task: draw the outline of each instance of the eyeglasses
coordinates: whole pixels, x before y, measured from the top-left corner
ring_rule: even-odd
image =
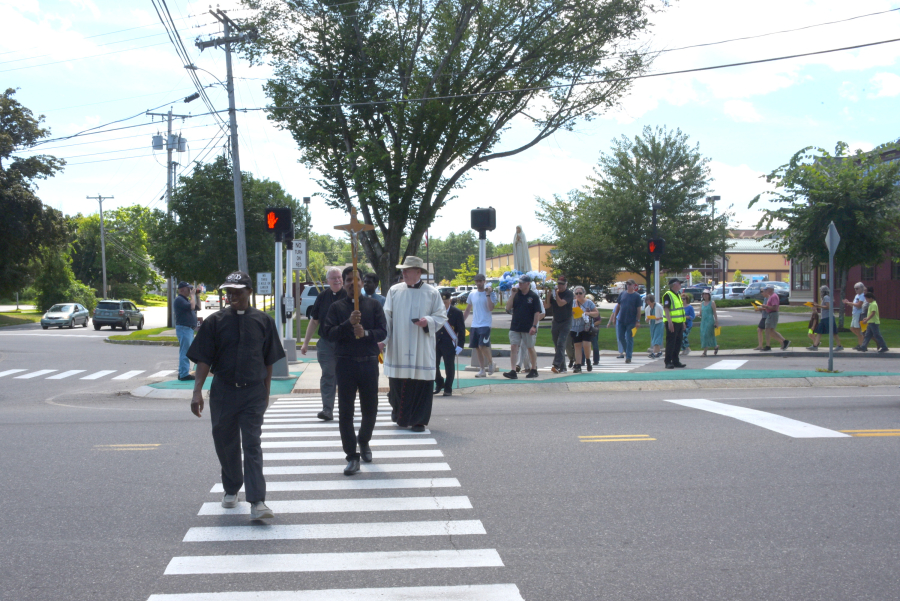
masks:
[[[574,294],[579,295],[584,295],[584,292],[577,292]]]

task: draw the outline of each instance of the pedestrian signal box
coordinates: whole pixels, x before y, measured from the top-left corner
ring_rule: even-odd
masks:
[[[647,247],[649,254],[656,256],[662,255],[665,250],[665,240],[661,238],[657,238],[648,240]]]
[[[293,232],[292,213],[290,208],[267,208],[265,212],[265,222],[266,230],[270,232],[279,234]]]

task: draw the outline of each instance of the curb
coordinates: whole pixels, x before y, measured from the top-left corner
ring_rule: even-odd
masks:
[[[109,338],[104,338],[104,342],[113,344],[132,345],[159,346],[165,346],[176,347],[180,345],[175,341],[162,341],[140,340],[112,340]]]

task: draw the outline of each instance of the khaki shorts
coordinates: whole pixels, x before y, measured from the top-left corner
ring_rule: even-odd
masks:
[[[771,312],[767,314],[765,321],[765,329],[775,329],[778,323],[779,319],[779,312],[775,311],[776,312]]]
[[[535,347],[536,335],[532,335],[528,333],[510,331],[509,336],[510,344],[522,348],[530,349]]]

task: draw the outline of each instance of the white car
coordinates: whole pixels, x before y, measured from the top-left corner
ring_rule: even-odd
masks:
[[[298,299],[295,300],[295,307],[297,307],[295,314],[298,316],[310,317],[311,309],[317,298],[319,293],[319,287],[324,286],[321,284],[315,284],[311,285],[306,285],[300,294]]]
[[[732,285],[726,285],[725,296],[725,300],[744,300],[744,291],[746,286],[739,284]],[[710,293],[713,300],[722,300],[722,286],[718,285]]]
[[[216,295],[209,295],[203,303],[203,308],[207,310],[219,310],[220,307],[219,302],[219,297]],[[228,301],[223,301],[226,306]]]

